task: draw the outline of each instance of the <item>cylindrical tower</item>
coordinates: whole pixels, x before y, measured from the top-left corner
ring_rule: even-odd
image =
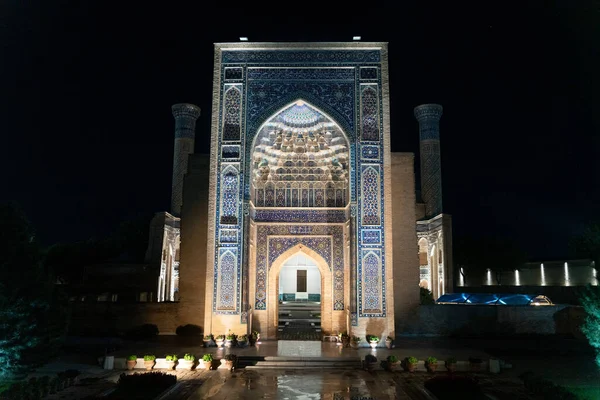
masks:
[[[188,162],[188,155],[194,153],[195,135],[196,120],[200,117],[200,108],[193,104],[181,103],[172,105],[172,113],[175,119],[175,136],[173,166],[172,190],[171,205],[171,213],[176,216],[180,216],[182,201],[183,178],[187,170]]]
[[[442,213],[442,192],[441,169],[440,147],[439,132],[439,121],[442,115],[443,109],[441,105],[435,104],[423,104],[414,108],[414,114],[419,123],[420,143],[420,155],[421,187],[422,197],[426,206],[426,216],[430,218]]]

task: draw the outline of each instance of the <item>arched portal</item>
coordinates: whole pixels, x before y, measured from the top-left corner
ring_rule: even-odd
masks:
[[[302,244],[298,244],[281,254],[271,265],[268,272],[268,299],[267,303],[268,321],[267,334],[269,338],[276,338],[278,325],[279,311],[279,280],[281,271],[287,261],[299,252],[303,253],[314,261],[320,273],[322,294],[321,299],[321,325],[323,330],[327,332],[331,331],[333,323],[332,318],[332,296],[327,294],[328,290],[331,294],[332,286],[332,273],[329,266],[324,258],[320,256],[317,252]]]

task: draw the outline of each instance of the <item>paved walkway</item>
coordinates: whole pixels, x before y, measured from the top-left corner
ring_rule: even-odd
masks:
[[[251,398],[311,399],[315,398],[328,399],[423,399],[423,382],[433,376],[425,372],[408,373],[403,371],[387,372],[378,365],[377,369],[371,372],[360,370],[293,370],[282,368],[270,370],[253,370],[241,368],[233,372],[224,370],[162,371],[177,375],[178,384],[159,400]],[[517,399],[528,400],[535,399],[527,394],[519,377],[522,372],[532,370],[557,383],[583,386],[600,385],[600,375],[593,362],[593,354],[587,354],[585,348],[576,343],[562,341],[545,343],[539,339],[512,341],[501,341],[470,339],[426,338],[401,338],[392,349],[381,347],[374,350],[367,347],[357,349],[345,348],[335,343],[321,343],[321,357],[344,358],[363,358],[367,354],[374,354],[380,360],[384,360],[390,353],[402,358],[412,355],[422,361],[431,355],[443,361],[449,355],[465,361],[470,357],[479,357],[486,360],[493,356],[503,359],[513,366],[509,369],[503,369],[499,374],[477,373],[480,384],[500,400]],[[54,395],[48,396],[48,400],[75,400],[102,393],[113,388],[123,370],[104,370],[89,357],[84,364],[76,356],[64,357],[37,370],[32,376],[49,375],[72,368],[82,371],[79,383]],[[198,344],[179,344],[176,337],[165,337],[152,342],[126,343],[124,347],[110,355],[121,358],[134,353],[140,356],[150,353],[162,358],[166,354],[176,354],[193,353],[199,358],[206,353],[211,353],[217,360],[230,352],[242,356],[261,358],[278,355],[278,341],[263,341],[252,347],[227,349],[205,348]]]

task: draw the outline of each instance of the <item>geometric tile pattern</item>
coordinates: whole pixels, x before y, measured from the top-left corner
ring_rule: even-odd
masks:
[[[367,160],[379,160],[379,146],[373,145],[362,145],[361,148],[361,158]]]
[[[348,220],[348,216],[345,210],[322,210],[314,209],[306,210],[284,209],[256,209],[251,216],[255,222],[307,222],[311,223],[316,222],[342,223]]]
[[[254,308],[258,310],[266,310],[267,304],[267,284],[268,270],[271,264],[279,255],[298,244],[302,244],[316,252],[324,258],[333,273],[333,310],[344,310],[344,267],[343,244],[343,225],[276,225],[260,224],[257,226],[256,243],[256,296]]]
[[[364,141],[379,141],[379,121],[377,87],[376,85],[362,85],[361,98],[361,117],[362,139]]]
[[[221,204],[220,211],[221,209],[220,218],[221,224],[237,224],[238,206],[238,171],[233,165],[226,165],[221,175]]]
[[[381,192],[379,174],[379,166],[367,165],[363,165],[362,168],[361,196],[362,210],[362,225],[380,225],[381,216],[380,213],[380,196]]]
[[[356,296],[352,297],[352,324],[358,324],[358,317],[385,316],[385,280],[383,274],[385,264],[383,210],[383,167],[384,163],[382,121],[382,51],[358,48],[299,48],[273,49],[253,48],[247,51],[243,48],[232,50],[222,47],[219,65],[221,86],[214,95],[218,97],[218,131],[214,143],[217,160],[214,204],[217,224],[212,237],[215,253],[213,305],[226,314],[234,314],[246,309],[241,307],[242,265],[247,265],[246,250],[248,229],[239,214],[242,204],[249,204],[252,178],[251,158],[255,136],[269,118],[299,99],[308,102],[339,127],[345,136],[348,158],[344,169],[348,171],[348,186],[344,188],[327,186],[305,191],[303,185],[296,188],[286,186],[262,195],[263,202],[289,209],[251,210],[250,218],[257,223],[256,252],[256,294],[253,307],[258,310],[266,308],[266,280],[269,266],[276,256],[292,246],[302,243],[318,253],[326,260],[333,273],[333,310],[344,310],[344,225],[350,217],[354,219],[350,240],[351,245],[350,258],[357,280],[345,290],[357,290]],[[335,209],[293,209],[306,203],[313,207],[340,207]],[[220,295],[225,289],[230,287],[232,296]],[[260,222],[285,222],[285,224],[261,224]],[[337,202],[347,206],[350,198],[351,206],[342,209]],[[239,163],[226,165],[225,160]]]
[[[382,244],[381,237],[381,230],[362,229],[361,232],[361,237],[363,246],[364,245],[380,245]]]
[[[377,71],[378,71],[377,67],[361,67],[360,70],[360,79],[363,80],[377,80],[378,76]]]
[[[231,311],[236,309],[236,281],[237,276],[236,272],[237,260],[235,254],[231,251],[227,249],[222,249],[222,254],[219,258],[219,266],[217,300],[218,298],[217,306],[215,311]]]
[[[240,140],[241,116],[241,91],[235,86],[231,86],[225,93],[225,101],[224,106],[225,110],[224,115],[223,140]]]
[[[362,267],[359,271],[359,281],[362,289],[359,293],[359,310],[361,314],[380,315],[383,313],[383,303],[382,282],[385,276],[382,267],[380,252],[382,250],[376,249],[374,250],[363,250]]]

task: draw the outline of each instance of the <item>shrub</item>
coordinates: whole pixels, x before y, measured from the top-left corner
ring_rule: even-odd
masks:
[[[368,341],[371,342],[379,342],[379,337],[374,335],[368,335],[367,338],[368,336]]]
[[[366,354],[364,360],[368,363],[376,363],[377,361],[377,357],[371,354]]]
[[[452,357],[449,357],[445,360],[446,364],[452,364],[457,363],[457,359],[456,358],[451,356]]]
[[[390,355],[387,357],[387,361],[390,363],[397,363],[398,361],[398,357],[395,355]]]
[[[410,356],[406,358],[406,362],[410,364],[414,364],[418,363],[418,359],[416,357]]]
[[[107,400],[116,400],[130,397],[135,399],[148,398],[153,398],[168,388],[176,383],[177,379],[176,375],[160,372],[136,373],[130,374],[121,374],[118,382],[117,389],[105,398]]]
[[[132,361],[137,360],[137,355],[129,355],[127,358],[127,360]]]
[[[423,305],[431,305],[435,304],[435,300],[434,300],[432,292],[426,288],[420,287],[420,304]]]
[[[159,331],[157,325],[153,324],[143,324],[130,329],[126,332],[125,336],[130,339],[149,339],[154,337],[158,335]]]
[[[225,340],[225,335],[218,335],[216,338],[216,340]]]
[[[144,361],[153,361],[157,358],[156,357],[155,355],[144,355]]]
[[[352,336],[352,341],[357,342],[358,342],[362,339],[360,337],[356,336]]]
[[[195,361],[195,356],[191,354],[187,353],[184,356],[184,360],[189,361]]]
[[[166,355],[165,359],[167,360],[165,361],[177,361],[178,359],[177,355]]]
[[[176,334],[179,336],[191,337],[198,336],[202,336],[203,332],[201,327],[197,325],[191,324],[187,324],[182,326],[178,326],[176,329]]]
[[[205,362],[211,362],[213,361],[213,357],[212,354],[208,353],[207,353],[203,355],[202,360]]]
[[[426,361],[427,361],[427,364],[437,364],[438,361],[437,358],[431,356],[429,357],[428,357]]]
[[[247,341],[248,339],[247,335],[243,334],[245,335],[241,335],[238,337],[238,341]]]
[[[209,335],[205,335],[203,338],[203,340],[207,341],[212,340],[213,340],[213,335],[211,334],[207,334]]]
[[[234,340],[236,339],[236,335],[233,333],[229,333],[228,335],[227,333],[226,340]]]

